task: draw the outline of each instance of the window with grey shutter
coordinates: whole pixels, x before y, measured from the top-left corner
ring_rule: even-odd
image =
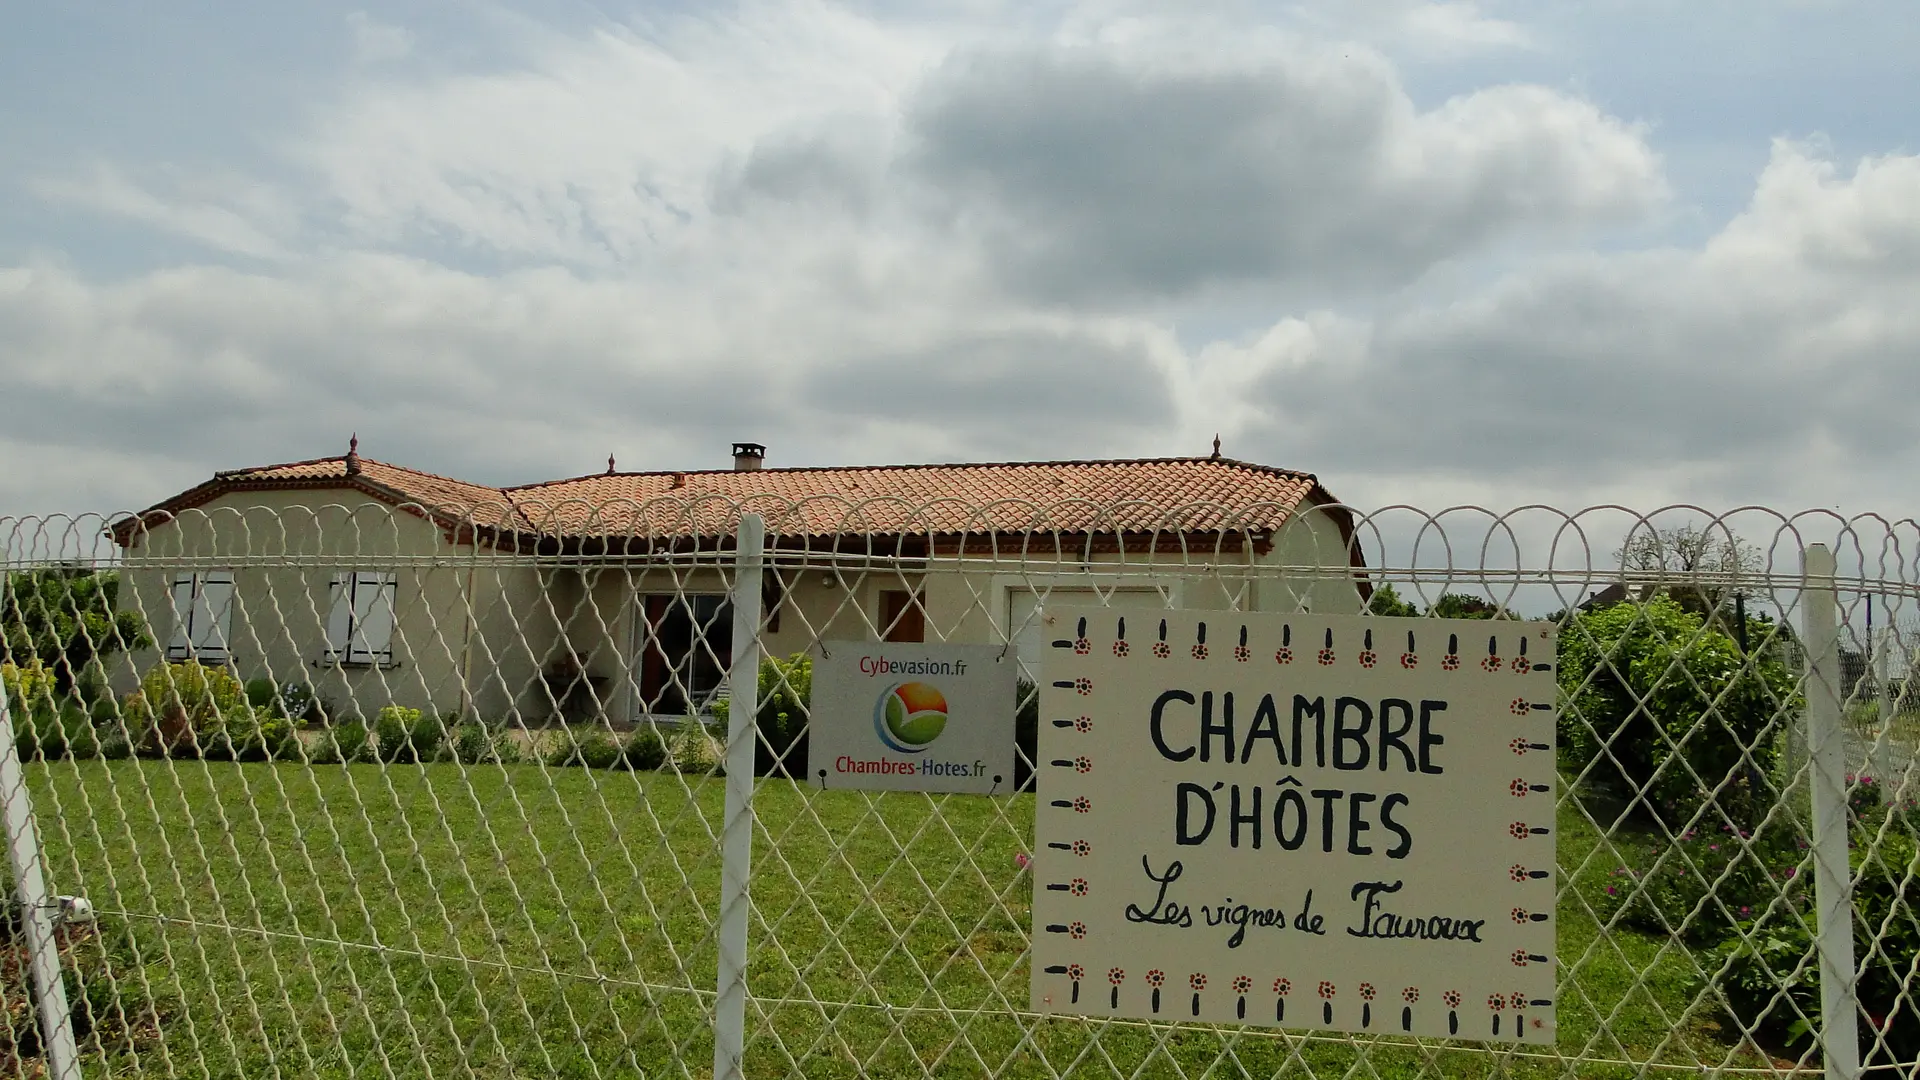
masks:
[[[213,663],[224,663],[229,659],[235,595],[235,578],[231,570],[215,570],[176,575],[170,585],[174,625],[166,654],[169,660],[196,660]]]
[[[397,575],[387,572],[350,571],[335,573],[330,580],[327,622],[327,661],[347,664],[388,666],[393,663],[393,645]]]

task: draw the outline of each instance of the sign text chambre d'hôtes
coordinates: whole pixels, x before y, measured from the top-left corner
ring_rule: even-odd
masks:
[[[1554,627],[1536,622],[1049,608],[1040,719],[1031,997],[1037,1011],[1548,1043],[1554,1039]]]

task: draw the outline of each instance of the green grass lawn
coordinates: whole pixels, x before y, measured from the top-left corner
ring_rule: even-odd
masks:
[[[192,1077],[620,1076],[709,1074],[721,779],[516,766],[315,766],[96,761],[35,766],[30,772],[56,890],[91,898],[111,957],[110,993],[127,1006],[151,1000],[160,1017],[135,1048],[89,1064],[90,1074]],[[954,1076],[1233,1076],[1633,1076],[1640,1061],[1681,1067],[1766,1064],[1727,1045],[1710,1005],[1697,1006],[1697,966],[1678,944],[1619,929],[1603,933],[1569,888],[1560,907],[1560,1044],[1516,1053],[1382,1038],[1316,1039],[1261,1030],[1040,1019],[1024,1015],[1030,879],[1011,860],[1030,845],[1033,800],[823,793],[765,780],[756,799],[748,1077]],[[1570,809],[1561,814],[1560,865],[1597,880],[1615,865],[1592,828]]]

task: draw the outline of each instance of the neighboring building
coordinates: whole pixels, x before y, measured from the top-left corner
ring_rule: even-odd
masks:
[[[240,676],[306,683],[345,711],[365,715],[387,703],[536,722],[560,715],[671,716],[707,711],[729,664],[731,619],[724,578],[739,512],[764,513],[770,537],[765,646],[775,655],[803,650],[822,640],[1010,642],[1022,661],[1036,662],[1044,632],[1036,611],[1048,598],[1082,602],[1100,593],[1128,606],[1358,611],[1366,593],[1349,515],[1312,475],[1220,458],[828,468],[761,469],[764,447],[737,443],[734,470],[605,474],[494,489],[359,457],[356,446],[345,456],[226,472],[111,527],[126,556],[125,603],[147,614],[161,656],[230,664]],[[1335,569],[1338,573],[1274,573],[1274,566]]]

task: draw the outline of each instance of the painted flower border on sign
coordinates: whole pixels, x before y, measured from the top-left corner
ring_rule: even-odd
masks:
[[[1035,1011],[1546,1043],[1554,1038],[1554,626],[1539,622],[1067,608],[1050,611],[1041,700],[1031,996]]]

